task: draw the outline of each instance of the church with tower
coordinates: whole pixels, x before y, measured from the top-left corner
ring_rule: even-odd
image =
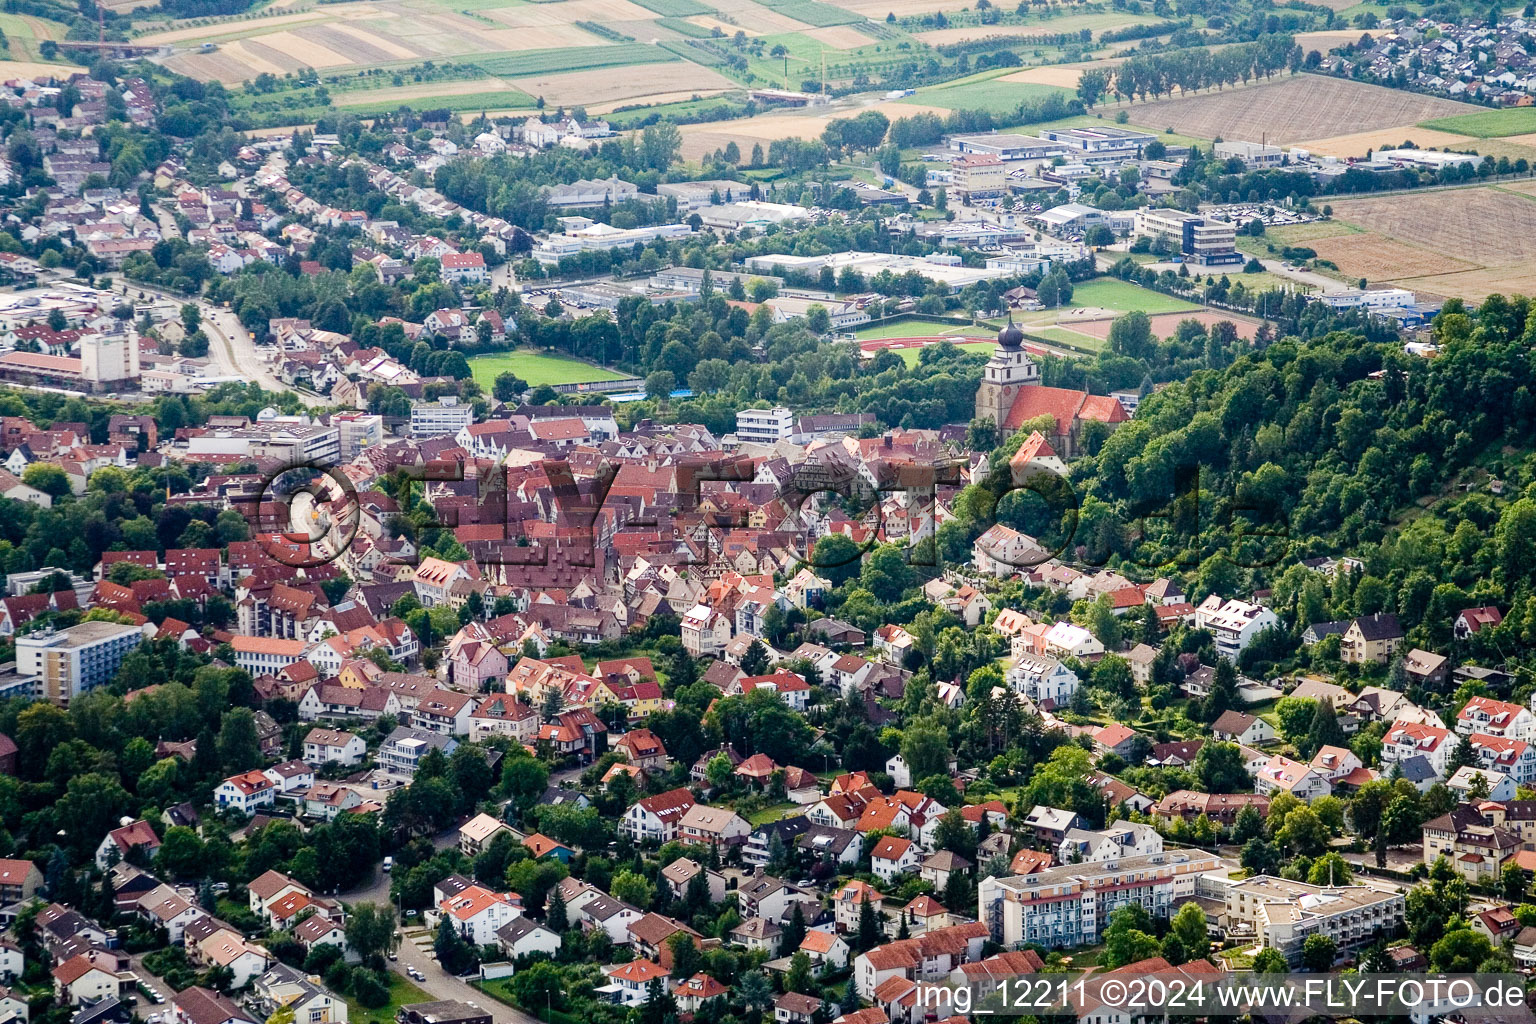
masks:
[[[991,420],[996,425],[999,444],[1018,431],[1024,424],[1045,415],[1053,416],[1055,428],[1043,432],[1051,447],[1064,459],[1083,453],[1083,425],[1088,422],[1102,422],[1111,429],[1130,418],[1116,399],[1075,390],[1042,386],[1039,367],[1024,348],[1024,334],[1010,319],[998,333],[997,346],[985,367],[975,403],[975,420]]]

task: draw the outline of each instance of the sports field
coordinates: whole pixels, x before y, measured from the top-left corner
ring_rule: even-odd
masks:
[[[1072,308],[1095,308],[1122,312],[1141,311],[1151,314],[1180,312],[1198,308],[1195,304],[1114,278],[1107,277],[1073,285]]]
[[[489,392],[496,378],[501,373],[510,371],[525,381],[531,386],[573,384],[625,379],[626,375],[565,356],[549,353],[518,350],[509,352],[474,356],[469,361],[474,379]]]
[[[971,342],[955,342],[955,347],[967,352],[989,352],[996,347],[996,341],[975,341]],[[894,350],[909,368],[917,364],[923,349],[914,347]]]

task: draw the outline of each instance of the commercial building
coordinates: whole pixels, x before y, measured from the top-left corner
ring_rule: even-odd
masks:
[[[997,277],[1006,276],[1006,272],[961,266],[957,258],[936,254],[930,257],[919,257],[873,252],[850,251],[820,255],[767,254],[750,257],[745,261],[747,268],[781,275],[791,272],[818,274],[824,266],[839,274],[844,268],[851,268],[868,279],[886,271],[897,276],[914,273],[944,286],[952,293],[958,292],[968,285]]]
[[[440,396],[436,402],[419,402],[412,405],[410,434],[415,438],[433,437],[445,435],[454,436],[474,422],[474,407],[469,404],[460,404],[456,396]]]
[[[749,292],[754,281],[765,281],[777,287],[783,284],[782,279],[760,274],[749,274],[678,266],[663,270],[652,276],[647,286],[655,291],[678,292],[696,295],[702,291],[704,275],[708,273],[712,287],[718,292],[724,292],[738,279]]]
[[[743,200],[704,207],[697,211],[704,227],[733,231],[749,228],[760,230],[790,221],[808,219],[812,211],[802,206],[753,200]]]
[[[1042,130],[1041,135],[1042,140],[1063,144],[1067,149],[1069,157],[1091,165],[1101,165],[1139,158],[1144,147],[1156,138],[1154,134],[1132,129],[1113,127],[1081,127]]]
[[[1366,946],[1392,934],[1404,919],[1405,897],[1400,890],[1370,885],[1321,886],[1264,875],[1233,882],[1226,890],[1225,914],[1228,936],[1257,939],[1264,947],[1278,950],[1293,965],[1300,965],[1304,941],[1313,934],[1323,935],[1335,942],[1340,954]]]
[[[143,638],[140,626],[101,621],[89,621],[61,630],[49,628],[16,638],[16,664],[18,676],[33,679],[33,695],[65,705],[75,697],[104,685],[112,679],[127,654],[136,649]]]
[[[348,461],[365,449],[383,443],[383,418],[379,415],[360,413],[332,415],[331,424],[338,429],[338,444],[341,458]]]
[[[1027,942],[1049,948],[1098,943],[1113,911],[1126,903],[1138,903],[1153,917],[1167,918],[1182,902],[1194,896],[1198,876],[1227,867],[1216,855],[1196,850],[1180,850],[1091,864],[1061,865],[1027,875],[984,878],[978,886],[978,917],[988,926],[993,939],[1010,948]]]
[[[1236,141],[1238,142],[1215,142],[1214,147],[1214,156],[1220,160],[1238,159],[1249,169],[1255,170],[1281,167],[1285,161],[1285,151],[1280,147],[1259,143]]]
[[[1061,143],[1023,134],[986,133],[980,134],[950,136],[947,141],[948,149],[962,153],[994,156],[1006,161],[1048,160],[1069,154],[1068,147]]]
[[[1007,174],[1002,160],[999,156],[980,154],[967,154],[951,164],[953,189],[967,202],[973,199],[999,196],[1007,192]]]
[[[1232,222],[1217,220],[1173,209],[1149,209],[1137,212],[1137,233],[1156,240],[1161,239],[1187,258],[1203,265],[1223,265],[1243,262],[1243,256],[1237,252],[1235,244],[1236,227]]]
[[[738,442],[772,444],[789,438],[793,432],[795,419],[793,411],[782,406],[769,409],[749,409],[738,412],[736,419],[736,431]]]
[[[672,239],[690,236],[693,229],[687,223],[658,225],[621,229],[583,217],[563,217],[561,221],[562,233],[550,235],[537,241],[529,254],[536,260],[545,264],[557,264],[564,258],[576,256],[585,251],[629,250],[638,244],[646,244],[658,239]]]

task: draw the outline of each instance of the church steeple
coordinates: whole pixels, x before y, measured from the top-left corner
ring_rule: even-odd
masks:
[[[997,347],[986,365],[976,399],[975,418],[979,420],[991,420],[999,429],[999,438],[1006,436],[1005,424],[1016,396],[1024,386],[1040,384],[1040,370],[1023,347],[1024,333],[1012,320],[1010,312],[1007,322],[998,332]]]

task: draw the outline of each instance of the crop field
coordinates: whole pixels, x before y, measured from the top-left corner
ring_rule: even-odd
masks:
[[[1153,16],[1110,11],[1102,13],[1074,14],[1064,17],[1028,21],[1023,23],[990,25],[980,24],[934,29],[915,33],[915,37],[932,45],[943,45],[980,39],[998,38],[1002,45],[1017,39],[1058,34],[1086,29],[1096,33],[1159,21]]]
[[[1134,104],[1130,108],[1130,120],[1202,139],[1255,140],[1265,137],[1271,144],[1292,144],[1308,139],[1325,139],[1352,133],[1402,127],[1407,138],[1416,124],[1479,109],[1466,104],[1372,85],[1313,75],[1282,76],[1259,84]]]
[[[621,45],[542,50],[511,54],[494,54],[474,58],[475,65],[486,74],[510,78],[515,78],[560,72],[570,72],[639,64],[668,62],[677,59],[676,55],[648,43],[632,43]]]
[[[1021,103],[1040,100],[1052,94],[1068,95],[1068,90],[1057,86],[1009,81],[1010,76],[1003,76],[981,81],[974,81],[950,87],[936,87],[919,90],[915,95],[901,100],[905,104],[930,105],[955,110],[986,110],[994,114],[1009,115],[1016,111]]]
[[[667,104],[715,96],[734,88],[735,83],[712,70],[681,61],[627,66],[620,75],[610,70],[592,70],[544,75],[515,80],[517,87],[552,104],[569,106],[584,105],[593,113],[602,113],[609,105],[627,105],[639,101]]]
[[[639,5],[661,16],[671,18],[685,18],[689,16],[712,13],[713,8],[693,0],[633,0]]]
[[[511,371],[531,386],[573,384],[623,379],[626,375],[598,367],[566,356],[517,349],[516,351],[475,356],[469,359],[474,379],[486,390],[491,389],[498,374]]]
[[[866,17],[817,0],[787,0],[787,2],[772,2],[764,0],[765,5],[770,7],[778,13],[815,27],[827,27],[856,24],[866,21]]]
[[[1492,109],[1480,108],[1471,113],[1425,120],[1421,125],[1426,128],[1480,138],[1509,137],[1536,132],[1536,107],[1510,107],[1502,109]]]
[[[1344,276],[1352,276],[1349,267],[1376,281],[1388,281],[1432,295],[1461,296],[1474,302],[1493,292],[1536,294],[1536,269],[1530,262],[1536,255],[1536,198],[1519,187],[1536,187],[1522,182],[1516,187],[1489,186],[1334,201],[1335,217],[1360,228],[1366,233],[1336,240],[1323,239],[1305,243],[1338,263]]]

